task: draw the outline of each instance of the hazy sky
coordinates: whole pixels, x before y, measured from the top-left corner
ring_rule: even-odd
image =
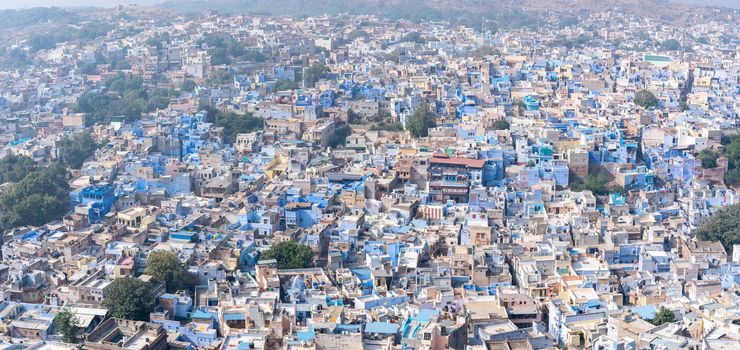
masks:
[[[92,6],[105,7],[109,7],[121,4],[130,4],[134,3],[143,4],[150,4],[165,1],[163,0],[0,0],[0,9],[14,8],[12,9],[35,7],[50,7],[48,6],[65,7]],[[688,3],[723,6],[740,9],[740,0],[671,0],[677,2]]]
[[[14,9],[36,7],[73,7],[86,6],[109,7],[115,6],[121,4],[125,4],[138,3],[143,4],[147,3],[149,4],[159,2],[154,0],[0,0],[0,9],[5,9],[10,8]]]

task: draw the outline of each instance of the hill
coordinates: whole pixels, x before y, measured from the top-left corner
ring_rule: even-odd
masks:
[[[484,18],[488,24],[501,28],[524,27],[538,24],[543,13],[551,13],[576,14],[582,12],[599,12],[616,9],[625,13],[631,13],[641,17],[660,19],[666,21],[681,21],[689,16],[697,14],[696,6],[664,0],[272,0],[271,0],[167,0],[160,6],[187,13],[197,13],[209,10],[214,10],[223,13],[240,13],[270,15],[310,16],[326,14],[334,15],[343,13],[354,14],[372,14],[392,19],[425,20],[445,20],[453,23],[479,26]]]

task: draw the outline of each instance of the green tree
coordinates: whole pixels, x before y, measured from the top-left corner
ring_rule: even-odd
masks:
[[[522,109],[526,109],[526,106],[523,100],[520,99],[516,104],[518,108]]]
[[[404,130],[403,125],[398,122],[394,122],[383,121],[373,124],[370,128],[370,130],[378,130],[396,132],[400,132]]]
[[[399,54],[395,52],[391,52],[384,55],[384,60],[397,63],[400,63],[401,59]]]
[[[18,10],[0,10],[0,25],[4,28],[20,28],[37,24],[54,22],[63,23],[77,23],[82,20],[79,15],[73,12],[57,7],[35,7],[31,8]]]
[[[140,78],[134,77],[128,77],[121,73],[117,74],[117,75],[106,81],[106,86],[110,91],[119,93],[117,95],[124,95],[126,92],[131,91],[135,92],[135,94],[144,96],[146,91],[141,91],[143,88],[143,82]]]
[[[229,84],[233,83],[234,76],[227,71],[223,70],[216,70],[210,74],[207,80],[207,83],[212,85]]]
[[[501,118],[496,120],[492,123],[493,128],[497,130],[508,130],[510,127],[510,123],[505,119]]]
[[[109,122],[112,116],[124,116],[126,120],[131,121],[139,119],[143,113],[150,112],[167,107],[171,98],[177,95],[175,90],[159,88],[153,90],[150,95],[140,78],[130,78],[120,73],[106,82],[107,92],[92,92],[83,94],[77,101],[76,110],[87,114],[87,121],[89,125]]]
[[[481,46],[471,51],[470,55],[476,58],[483,58],[487,56],[492,56],[499,55],[501,54],[500,50],[494,48],[490,46]]]
[[[89,41],[105,35],[113,29],[115,26],[114,24],[96,21],[92,21],[85,24],[76,31],[75,36],[79,39],[85,41]]]
[[[220,65],[229,64],[230,62],[226,49],[218,47],[215,47],[208,50],[211,59],[210,62],[213,65]]]
[[[369,37],[369,33],[364,30],[360,29],[357,29],[352,31],[347,35],[348,40],[352,41],[358,38],[365,38]]]
[[[670,323],[675,321],[675,314],[669,309],[664,306],[661,306],[651,321],[654,325],[659,326],[666,323]]]
[[[36,171],[30,173],[17,183],[10,192],[15,193],[21,196],[28,196],[34,194],[46,194],[61,198],[67,198],[69,189],[66,181],[67,173],[65,167],[60,163],[56,162],[46,167],[40,168]]]
[[[159,38],[155,37],[152,37],[146,40],[146,45],[149,46],[155,47],[157,50],[157,51],[161,51],[163,47],[163,43],[162,42]]]
[[[434,117],[430,109],[428,104],[423,104],[415,109],[412,114],[406,121],[406,129],[410,132],[413,137],[424,137],[428,136],[428,129],[434,126]]]
[[[132,68],[131,64],[126,61],[127,60],[119,59],[115,59],[110,62],[110,69],[118,71],[123,70],[128,70]]]
[[[426,42],[425,41],[420,32],[416,31],[408,33],[402,37],[400,41],[403,42],[407,42],[418,43],[422,44]]]
[[[735,185],[740,184],[740,136],[723,136],[722,142],[725,146],[723,154],[728,160],[728,170],[725,176],[725,183],[728,185]]]
[[[60,32],[54,33],[48,32],[29,37],[28,44],[32,52],[51,49],[55,47],[57,43],[63,42],[69,40],[72,36],[67,32]]]
[[[262,129],[264,126],[264,122],[263,118],[255,117],[251,114],[239,114],[232,112],[226,112],[224,113],[216,113],[214,117],[216,121],[213,121],[214,126],[224,128],[223,133],[223,141],[228,144],[235,142],[237,134],[251,132]]]
[[[389,112],[380,112],[373,117],[367,120],[372,123],[370,130],[380,130],[396,132],[400,132],[404,130],[403,124],[394,120],[392,116]],[[365,120],[360,120],[360,116],[356,114],[350,110],[350,123],[353,123],[353,119],[355,124],[363,124]]]
[[[226,42],[226,51],[228,56],[233,57],[235,58],[240,57],[245,54],[245,50],[243,45],[236,40],[232,38],[229,38]]]
[[[734,244],[740,244],[740,204],[735,204],[720,208],[715,214],[705,220],[700,226],[695,233],[696,237],[701,240],[713,241],[717,241],[721,243],[727,252],[731,254]]]
[[[70,136],[62,138],[59,143],[60,154],[63,162],[72,168],[79,169],[87,159],[91,157],[100,146],[89,132],[80,132]]]
[[[268,59],[265,55],[260,52],[256,50],[246,50],[241,56],[242,59],[248,62],[264,62]]]
[[[275,82],[273,89],[275,91],[281,91],[297,89],[299,87],[298,86],[296,82],[285,79],[280,79]]]
[[[339,146],[344,146],[346,143],[346,138],[350,135],[352,130],[349,125],[343,122],[337,124],[334,134],[331,137],[331,141],[329,142],[328,147],[335,148]]]
[[[19,69],[29,65],[33,62],[27,53],[22,49],[22,48],[18,47],[13,49],[6,49],[4,59],[0,59],[0,68],[5,69]]]
[[[294,269],[311,267],[313,264],[313,253],[310,247],[291,241],[282,241],[275,244],[260,255],[260,260],[276,259],[279,269]]]
[[[324,64],[319,62],[315,62],[309,67],[304,70],[303,75],[303,79],[305,87],[314,87],[317,82],[322,79],[326,77],[326,74],[328,70]]]
[[[214,47],[222,48],[226,49],[226,41],[223,34],[215,33],[209,33],[200,38],[197,42],[201,49],[213,48]]]
[[[361,115],[355,112],[351,109],[349,109],[347,119],[349,124],[358,125],[364,124],[367,121]]]
[[[558,22],[558,27],[560,28],[564,28],[572,26],[578,26],[579,22],[579,20],[577,16],[561,16]]]
[[[187,92],[193,92],[195,89],[197,85],[193,80],[189,80],[189,79],[183,82],[180,87],[181,90]]]
[[[26,156],[21,156],[10,154],[0,159],[0,183],[13,182],[17,182],[21,180],[30,173],[36,170],[36,163],[30,158]]]
[[[643,89],[635,93],[634,103],[642,107],[648,109],[646,108],[654,107],[658,106],[658,101],[654,94],[647,90]]]
[[[12,207],[12,211],[14,215],[19,221],[15,226],[27,225],[38,226],[43,225],[55,219],[61,218],[66,212],[68,203],[56,196],[38,193],[34,193],[27,196],[19,197],[15,197],[18,199]]]
[[[29,173],[8,190],[0,194],[0,229],[7,229],[27,225],[38,226],[60,218],[66,213],[69,205],[69,189],[66,179],[66,168],[59,163],[54,163],[46,167],[37,169]]]
[[[724,180],[727,185],[737,185],[740,181],[740,168],[732,168],[734,169],[729,169],[725,175]]]
[[[109,310],[111,316],[118,318],[145,321],[149,320],[149,314],[153,311],[155,304],[155,296],[151,284],[134,277],[122,277],[116,279],[104,289],[105,295],[103,299],[103,306]]]
[[[593,175],[589,174],[583,181],[577,181],[570,184],[570,187],[572,191],[578,192],[586,190],[591,191],[595,195],[605,195],[611,192],[623,192],[623,189],[616,186],[613,187],[607,186],[608,179],[602,175]]]
[[[88,75],[92,75],[99,74],[96,65],[92,64],[82,64],[84,65],[79,66],[80,73],[83,74]]]
[[[162,251],[156,251],[150,253],[147,260],[147,267],[144,273],[152,276],[155,280],[166,283],[167,292],[176,292],[190,287],[193,281],[191,276],[188,272],[186,267],[176,255],[170,252]]]
[[[681,50],[682,46],[677,40],[673,39],[669,39],[660,43],[660,49],[664,51],[677,51]]]
[[[700,160],[702,168],[708,169],[711,168],[716,168],[718,164],[717,165],[717,160],[719,157],[719,153],[704,149],[698,153],[697,158]]]
[[[68,343],[79,343],[80,339],[79,334],[79,319],[74,315],[71,312],[68,308],[61,308],[53,319],[53,326],[62,337],[63,342]]]
[[[247,61],[264,62],[267,58],[256,50],[245,50],[244,45],[228,35],[223,33],[214,33],[208,34],[201,38],[197,42],[201,49],[206,49],[211,58],[211,64],[218,65],[229,64],[235,60],[240,59]]]
[[[153,111],[167,108],[169,105],[173,97],[177,95],[177,92],[171,89],[161,88],[157,88],[153,90],[147,96],[147,100],[144,109],[146,111]]]

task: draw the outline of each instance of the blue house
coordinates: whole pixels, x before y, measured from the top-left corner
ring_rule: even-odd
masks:
[[[176,231],[170,233],[170,239],[172,240],[186,242],[193,242],[195,241],[197,237],[197,233],[193,232],[183,231]]]
[[[100,223],[105,215],[109,213],[116,198],[113,186],[107,184],[105,185],[97,185],[86,187],[79,191],[70,193],[70,204],[71,210],[79,210],[78,208],[86,209],[86,213],[90,224]]]
[[[539,103],[533,96],[529,95],[527,95],[521,100],[524,105],[526,111],[534,111],[539,110]]]
[[[240,255],[239,254],[240,262],[239,261],[241,270],[248,269],[252,269],[256,264],[259,258],[259,252],[256,248],[258,247],[255,242],[251,240],[244,242],[246,241],[239,240],[236,245],[241,248]]]
[[[403,248],[403,244],[399,242],[393,242],[389,243],[381,241],[368,241],[365,245],[365,253],[367,256],[366,261],[370,261],[372,260],[371,256],[381,257],[382,256],[387,256],[391,263],[393,267],[397,267],[401,249]]]

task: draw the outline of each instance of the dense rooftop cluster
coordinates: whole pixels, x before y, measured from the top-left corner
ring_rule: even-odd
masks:
[[[740,41],[737,12],[702,8],[680,25],[614,10],[539,18],[541,26],[494,31],[445,23],[382,19],[371,15],[298,17],[203,14],[189,19],[169,12],[122,7],[69,33],[33,34],[8,46],[0,75],[0,229],[4,229],[0,270],[0,344],[2,348],[125,350],[206,349],[469,349],[726,349],[740,347],[740,196],[733,186],[740,184],[740,137],[736,136],[740,106]]]

